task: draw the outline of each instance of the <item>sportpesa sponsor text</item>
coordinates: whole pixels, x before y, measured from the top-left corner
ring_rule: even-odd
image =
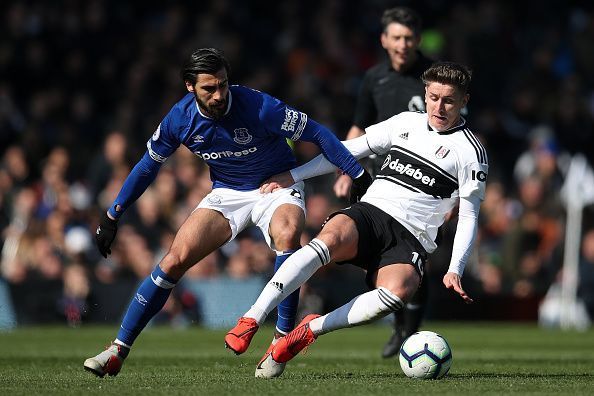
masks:
[[[204,153],[197,151],[194,152],[198,157],[204,160],[216,160],[222,158],[239,157],[248,155],[256,152],[258,147],[253,147],[239,151],[232,151],[228,150],[216,152]]]

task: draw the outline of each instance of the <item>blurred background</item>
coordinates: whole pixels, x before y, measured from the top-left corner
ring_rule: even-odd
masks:
[[[183,61],[194,49],[207,46],[223,49],[231,64],[230,81],[268,92],[332,128],[342,140],[351,124],[357,92],[364,72],[386,55],[379,42],[381,13],[387,8],[403,4],[418,10],[424,21],[422,51],[431,58],[467,63],[474,71],[467,119],[488,150],[490,167],[486,198],[481,208],[478,245],[465,273],[463,284],[476,303],[468,307],[440,284],[448,265],[456,218],[444,226],[444,242],[429,262],[430,298],[427,319],[523,320],[556,325],[560,310],[559,287],[565,255],[567,213],[567,172],[577,153],[592,163],[594,150],[594,3],[583,1],[382,1],[274,1],[128,2],[104,0],[78,1],[6,1],[0,3],[0,328],[51,323],[73,326],[118,323],[139,281],[146,277],[166,252],[178,227],[211,187],[207,167],[182,146],[162,168],[155,182],[123,217],[111,257],[103,259],[95,249],[93,235],[100,214],[112,202],[129,171],[145,150],[145,143],[172,105],[186,93],[178,72]],[[155,321],[180,326],[226,326],[248,307],[271,274],[274,257],[257,229],[249,229],[228,245],[204,259],[187,274]],[[337,270],[333,265],[323,268],[302,290],[301,310],[309,312],[330,310],[366,288],[359,269]],[[586,327],[594,313],[594,214],[590,199],[584,196],[576,243],[578,312]],[[334,174],[307,181],[307,230],[303,236],[304,244],[314,236],[328,213],[347,204],[332,195]],[[318,154],[313,145],[297,143],[295,150],[302,163]]]

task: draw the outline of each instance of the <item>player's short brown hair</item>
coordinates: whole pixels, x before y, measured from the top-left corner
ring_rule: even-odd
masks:
[[[472,76],[472,71],[465,65],[453,62],[435,62],[421,76],[422,81],[427,85],[432,82],[438,82],[438,83],[451,85],[457,88],[464,94],[468,92]]]

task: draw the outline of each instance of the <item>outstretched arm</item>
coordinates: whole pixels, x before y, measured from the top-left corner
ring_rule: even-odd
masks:
[[[118,219],[129,206],[136,201],[154,180],[157,175],[162,163],[156,161],[151,158],[147,151],[139,162],[134,167],[124,182],[117,197],[107,212],[114,219]]]
[[[301,181],[306,179],[335,171],[338,168],[333,164],[323,155],[319,155],[305,164],[290,170],[291,174],[295,181]],[[341,142],[345,148],[357,159],[363,158],[369,156],[372,152],[367,142],[366,136],[361,136],[361,137]]]
[[[444,286],[449,289],[453,290],[460,295],[463,300],[467,303],[472,303],[473,299],[468,296],[462,287],[461,278],[465,267],[472,250],[478,228],[478,216],[481,199],[475,195],[471,195],[470,197],[460,198],[458,221],[449,269],[443,279]]]
[[[322,154],[321,154],[308,162],[289,171],[274,176],[266,180],[259,189],[263,193],[271,192],[279,188],[286,188],[297,182],[317,176],[333,172],[338,168],[332,163]],[[358,159],[369,156],[372,152],[367,143],[366,137],[362,136],[354,139],[341,142],[353,156]]]
[[[359,159],[373,154],[377,154],[381,155],[388,152],[391,146],[391,141],[392,131],[397,130],[406,124],[401,124],[402,115],[398,115],[389,119],[366,128],[364,135],[356,138],[343,141],[342,143],[352,155]],[[297,181],[326,173],[330,173],[336,169],[322,158],[317,157],[304,166],[296,168],[291,171],[293,178]]]
[[[100,254],[104,257],[111,253],[111,245],[117,233],[117,222],[119,218],[128,207],[142,194],[155,178],[162,164],[152,159],[148,152],[147,152],[132,170],[126,179],[116,199],[107,212],[102,215],[100,222],[95,234],[96,243]]]
[[[310,120],[304,130],[300,139],[314,143],[319,147],[324,157],[332,164],[340,169],[354,180],[363,173],[363,169],[353,156],[349,151],[328,128],[312,120]]]

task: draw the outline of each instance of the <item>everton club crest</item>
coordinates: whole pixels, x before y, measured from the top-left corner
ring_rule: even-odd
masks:
[[[450,151],[451,150],[443,146],[440,146],[436,152],[435,151],[435,155],[438,159],[442,159],[445,158],[449,153]]]
[[[252,140],[252,135],[250,135],[247,128],[238,128],[233,131],[235,135],[233,140],[237,143],[240,144],[247,144],[251,142]]]

